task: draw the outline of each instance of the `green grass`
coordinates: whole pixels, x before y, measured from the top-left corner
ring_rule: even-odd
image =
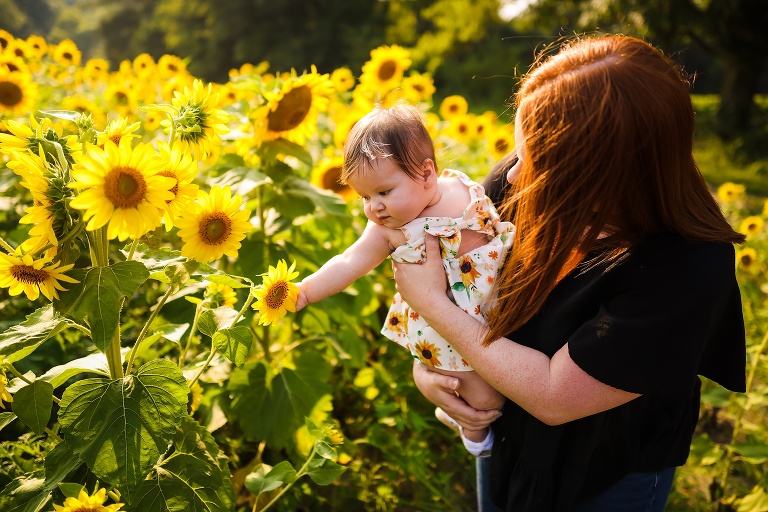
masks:
[[[705,180],[714,188],[726,182],[742,183],[746,188],[749,195],[768,197],[768,96],[760,96],[757,100],[758,107],[754,113],[749,128],[745,135],[733,141],[723,142],[715,135],[716,115],[719,104],[719,97],[715,95],[693,95],[693,101],[696,114],[695,123],[694,154]]]

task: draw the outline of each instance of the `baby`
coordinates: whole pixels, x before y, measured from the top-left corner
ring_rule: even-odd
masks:
[[[345,145],[344,167],[341,179],[362,197],[368,222],[360,238],[342,253],[329,260],[317,271],[298,284],[300,291],[296,310],[340,292],[383,262],[390,255],[395,261],[420,264],[425,260],[424,238],[427,233],[439,237],[443,262],[453,300],[468,313],[483,322],[499,266],[512,240],[514,229],[511,223],[501,222],[482,186],[458,171],[446,170],[438,176],[434,147],[424,124],[422,113],[414,106],[399,104],[389,108],[377,107],[355,124]],[[475,409],[500,409],[505,398],[475,373],[452,347],[428,325],[396,294],[381,334],[409,349],[414,358],[438,372],[460,378],[461,397]],[[465,429],[461,431],[465,447],[476,456],[489,445],[488,429],[473,431]],[[440,421],[457,424],[438,410]]]

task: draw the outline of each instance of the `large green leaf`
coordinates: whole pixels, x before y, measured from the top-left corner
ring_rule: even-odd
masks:
[[[315,212],[316,208],[326,214],[344,216],[348,214],[346,204],[341,197],[328,191],[321,189],[298,177],[290,176],[284,182],[279,189],[274,189],[275,195],[270,202],[282,215],[293,218]]]
[[[215,347],[239,368],[242,368],[248,358],[253,342],[253,335],[250,329],[246,326],[237,326],[230,329],[224,329],[217,332],[213,335],[212,342]]]
[[[268,375],[272,370],[264,363],[260,361],[247,362],[242,370],[235,370],[232,374],[228,388],[233,397],[231,409],[236,416],[245,434],[252,439],[264,440],[271,446],[278,448],[287,447],[290,443],[294,432],[304,424],[304,418],[310,414],[314,406],[323,395],[330,392],[330,366],[323,356],[314,352],[304,352],[295,361],[295,369],[282,367],[275,375]]]
[[[60,404],[59,421],[70,446],[99,478],[119,488],[128,499],[165,451],[180,419],[186,412],[188,387],[180,369],[169,360],[154,360],[143,365],[137,372],[122,379],[87,379],[71,385],[64,393]]]
[[[211,338],[219,330],[231,327],[234,320],[237,316],[238,312],[231,308],[226,306],[222,306],[214,309],[207,309],[202,312],[198,321],[198,330]]]
[[[49,303],[26,317],[23,322],[8,329],[0,335],[0,356],[6,356],[6,361],[11,362],[19,361],[32,352],[41,344],[74,323],[59,315]]]
[[[53,401],[53,386],[48,382],[37,380],[15,391],[13,405],[13,411],[31,430],[37,434],[43,433],[47,425],[50,418]]]
[[[289,461],[281,461],[265,474],[263,474],[263,464],[258,467],[245,478],[244,483],[245,487],[258,497],[260,494],[274,490],[287,483],[293,483],[296,479],[297,473]]]
[[[321,458],[319,459],[314,459],[310,462],[307,473],[314,482],[319,485],[328,485],[336,480],[339,476],[345,472],[347,468],[336,463],[326,458]]]
[[[60,300],[53,303],[58,311],[79,320],[87,318],[94,343],[104,353],[118,327],[121,298],[132,296],[149,276],[149,272],[143,263],[136,261],[122,261],[106,267],[99,267],[82,270],[74,270],[70,273],[71,277],[80,280],[78,284],[71,286],[69,290],[60,294]]]
[[[1,413],[0,414],[0,430],[1,430],[6,426],[12,422],[17,417],[14,413],[10,412],[3,412]]]
[[[70,361],[63,365],[59,365],[51,368],[44,374],[37,379],[41,381],[49,382],[54,389],[59,387],[72,377],[85,372],[95,373],[109,378],[109,371],[106,356],[102,353],[94,353],[87,356]]]
[[[155,468],[154,477],[141,483],[129,505],[127,511],[146,512],[226,512],[234,509],[235,495],[225,457],[220,452],[218,446],[212,436],[192,418],[185,415],[173,440],[174,452]]]

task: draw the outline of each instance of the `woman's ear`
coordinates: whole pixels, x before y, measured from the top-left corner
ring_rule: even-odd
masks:
[[[437,169],[433,160],[428,158],[422,162],[421,170],[420,168],[422,177],[427,187],[428,188],[437,183]]]

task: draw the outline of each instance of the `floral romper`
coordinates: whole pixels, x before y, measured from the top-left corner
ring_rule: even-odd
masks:
[[[515,229],[511,223],[501,221],[493,205],[482,186],[460,171],[443,170],[442,177],[453,177],[462,181],[470,191],[471,201],[460,218],[440,217],[424,217],[415,219],[400,228],[406,237],[406,243],[398,247],[392,252],[391,257],[398,262],[421,264],[426,260],[425,233],[437,236],[440,242],[442,259],[453,301],[468,314],[484,324],[488,299],[494,284],[506,250],[510,247]],[[471,371],[472,369],[457,351],[402,300],[398,292],[394,297],[384,326],[381,333],[388,338],[409,349],[414,358],[430,366],[451,371]],[[462,229],[474,230],[488,235],[489,243],[458,257]]]

